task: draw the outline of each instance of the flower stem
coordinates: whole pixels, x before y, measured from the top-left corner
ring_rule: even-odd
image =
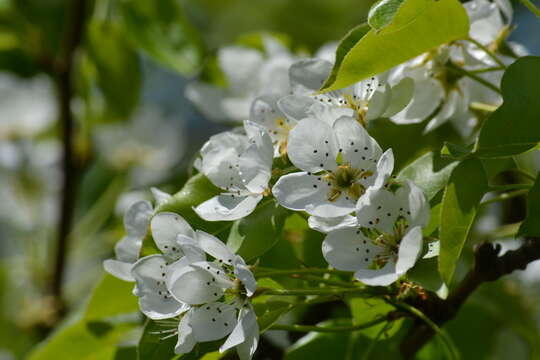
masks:
[[[526,7],[539,18],[540,18],[540,9],[539,9],[529,0],[518,0]]]
[[[256,295],[265,295],[288,296],[294,296],[323,295],[342,295],[346,293],[363,292],[369,292],[369,290],[365,288],[361,287],[353,288],[349,287],[347,288],[312,288],[290,289],[281,289],[259,288],[256,293]],[[370,291],[370,295],[372,294]]]
[[[333,274],[349,275],[353,274],[350,272],[332,269],[311,268],[293,269],[275,269],[258,267],[253,269],[258,277],[262,277],[280,275],[308,274]]]
[[[386,315],[367,322],[355,325],[345,326],[329,327],[306,325],[296,325],[298,324],[291,325],[279,324],[275,324],[271,326],[270,330],[283,330],[295,332],[320,332],[324,333],[343,332],[348,332],[358,330],[365,329],[390,320],[394,320],[393,316]]]
[[[323,277],[310,275],[308,274],[292,274],[291,277],[296,278],[307,281],[312,281],[330,285],[338,286],[351,287],[357,287],[356,285],[351,282],[347,282],[339,280],[332,279],[328,279]]]
[[[506,66],[492,51],[482,44],[476,40],[470,37],[466,39],[466,40],[472,43],[482,50],[490,57],[504,70]]]
[[[469,106],[472,110],[476,110],[486,112],[494,112],[496,109],[497,111],[498,106],[477,102],[471,102]]]
[[[446,64],[447,68],[455,72],[464,76],[466,76],[474,80],[495,92],[499,94],[502,94],[501,90],[496,86],[486,80],[482,78],[476,74],[470,72],[458,66],[457,66],[450,62]]]

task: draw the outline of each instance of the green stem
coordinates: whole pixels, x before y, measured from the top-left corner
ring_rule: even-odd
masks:
[[[498,106],[477,102],[473,102],[469,104],[470,109],[475,110],[486,112],[495,112],[493,111],[497,110]]]
[[[474,80],[495,92],[502,95],[502,93],[500,89],[496,86],[484,79],[479,76],[464,69],[453,64],[453,63],[450,62],[446,64],[447,68],[455,72],[464,76],[466,76]]]
[[[480,69],[470,70],[470,72],[475,74],[492,72],[505,70],[505,68],[500,66],[496,67],[492,67],[484,68]]]
[[[508,184],[506,185],[494,185],[490,186],[490,191],[504,191],[513,190],[524,189],[528,190],[532,188],[532,184]]]
[[[320,295],[341,295],[346,293],[363,292],[367,292],[367,289],[358,287],[359,288],[313,288],[291,289],[281,289],[259,288],[254,296],[265,295],[290,296],[297,296]]]
[[[324,284],[332,285],[336,286],[353,287],[357,287],[356,285],[351,282],[347,282],[333,279],[327,279],[319,276],[315,276],[307,274],[298,274],[296,277],[295,274],[291,274],[293,278],[300,278],[301,280],[318,282]]]
[[[521,175],[534,182],[535,180],[536,182],[536,176],[522,169],[521,169],[518,168],[509,170],[520,174]]]
[[[393,305],[397,307],[405,310],[417,317],[426,323],[440,338],[445,346],[448,353],[450,359],[460,359],[459,353],[455,345],[452,340],[444,330],[443,330],[434,322],[422,312],[416,308],[408,304],[404,303],[394,303]]]
[[[504,201],[524,194],[528,193],[529,189],[520,189],[512,192],[506,193],[504,193],[500,195],[487,200],[480,203],[481,206],[500,201]]]
[[[529,0],[518,0],[534,14],[539,18],[540,18],[540,9],[539,9]]]
[[[496,62],[502,69],[506,69],[506,65],[489,49],[487,47],[476,40],[472,38],[467,38],[466,40],[472,43],[482,50]]]
[[[328,327],[305,325],[296,325],[275,324],[271,326],[270,330],[283,330],[295,332],[320,332],[324,333],[343,332],[347,332],[365,329],[390,320],[390,316],[386,315],[367,322],[355,325],[346,326]]]

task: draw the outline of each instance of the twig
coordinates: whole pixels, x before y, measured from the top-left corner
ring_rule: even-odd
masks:
[[[464,279],[446,300],[439,300],[435,298],[429,299],[423,304],[423,313],[436,324],[440,326],[455,317],[458,311],[468,298],[482,283],[496,280],[516,270],[524,270],[530,262],[540,259],[540,238],[527,238],[519,249],[508,252],[499,257],[500,245],[486,242],[479,245],[475,250],[475,264]],[[434,330],[423,322],[417,322],[402,342],[400,348],[402,355],[407,359],[413,358],[417,351],[421,349],[434,335]]]
[[[70,108],[73,95],[72,71],[75,53],[82,39],[87,7],[86,0],[78,0],[71,2],[66,15],[66,28],[64,32],[64,48],[51,70],[55,78],[58,95],[62,133],[63,156],[62,163],[62,190],[60,198],[58,233],[54,267],[50,290],[52,295],[55,299],[60,314],[64,311],[65,305],[62,292],[62,285],[64,276],[69,234],[71,229],[75,204],[76,182],[77,175],[73,143],[74,118]]]
[[[539,18],[540,18],[540,9],[539,9],[529,0],[518,0],[526,7]]]
[[[344,326],[329,327],[306,325],[300,325],[296,324],[292,325],[279,324],[275,324],[271,326],[271,330],[283,330],[295,332],[346,332],[359,330],[368,328],[384,322],[394,320],[402,316],[396,313],[390,313],[385,316],[382,316],[370,321],[356,325]]]
[[[451,63],[452,62],[448,62],[446,66],[447,66],[448,69],[453,71],[461,75],[466,76],[474,80],[495,92],[499,94],[502,94],[502,92],[498,87],[486,80],[479,76]]]

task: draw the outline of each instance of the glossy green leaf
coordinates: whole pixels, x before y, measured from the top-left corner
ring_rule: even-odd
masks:
[[[480,160],[476,159],[462,161],[453,171],[449,183],[446,188],[443,197],[441,210],[439,271],[446,284],[450,284],[458,261],[462,250],[476,215],[479,204],[481,199],[487,190],[488,186],[486,175]]]
[[[157,208],[156,212],[174,212],[182,216],[194,229],[199,229],[214,234],[216,234],[232,225],[232,222],[209,222],[201,219],[192,208],[219,194],[221,190],[211,183],[207,177],[201,174],[197,174],[188,180],[181,190],[175,194],[171,199]]]
[[[141,49],[158,62],[163,65],[171,68],[182,74],[190,74],[197,70],[201,63],[204,52],[203,43],[195,29],[186,17],[179,1],[172,0],[149,1],[145,0],[121,0],[118,5],[128,37],[136,47]]]
[[[97,83],[104,95],[108,106],[115,116],[122,117],[126,117],[130,115],[139,101],[139,97],[141,84],[141,72],[138,55],[133,48],[129,46],[125,39],[125,34],[121,31],[119,27],[111,23],[104,23],[94,22],[88,25],[87,41],[88,39],[88,51],[91,58],[95,64],[97,71]]]
[[[390,24],[395,16],[398,10],[402,4],[405,0],[381,0],[373,5],[368,14],[368,23],[372,28],[376,30],[380,30]]]
[[[283,227],[288,211],[272,200],[263,200],[254,212],[247,216],[234,222],[228,238],[227,245],[236,253],[240,255],[247,261],[253,259],[262,255],[274,246],[280,238]]]
[[[540,123],[538,119],[540,115],[540,70],[540,57],[527,56],[519,59],[508,67],[503,77],[501,86],[504,102],[485,122],[479,136],[476,154],[481,157],[500,157],[509,156],[521,153],[535,147],[540,141]]]
[[[408,180],[412,181],[423,190],[430,201],[447,183],[450,178],[452,171],[459,163],[450,159],[441,158],[439,155],[433,152],[430,152],[423,155],[407,166],[399,173],[398,178],[400,180]]]
[[[354,298],[349,301],[349,306],[351,311],[354,324],[360,324],[368,322],[387,315],[387,314],[395,309],[392,305],[388,304],[383,298]],[[380,331],[386,326],[385,322],[373,326],[365,329],[359,330],[360,333],[369,338],[375,338]],[[391,337],[399,328],[399,326],[393,326],[388,328],[388,329],[385,333],[387,337]]]
[[[447,42],[464,38],[468,35],[469,27],[468,17],[465,10],[457,0],[407,0],[398,10],[391,24],[379,31],[371,30],[351,47],[350,46],[342,61],[334,67],[329,78],[323,86],[322,91],[328,91],[342,88],[369,77],[378,74]]]
[[[106,273],[103,278],[98,284],[94,290],[88,304],[85,314],[85,320],[89,321],[96,320],[105,320],[108,318],[129,313],[138,312],[138,304],[137,297],[132,294],[133,283],[120,280]],[[115,300],[111,301],[112,296]]]
[[[520,227],[517,236],[521,236],[540,237],[540,179],[537,175],[535,182],[533,186],[530,190],[527,197],[527,215],[524,221]]]

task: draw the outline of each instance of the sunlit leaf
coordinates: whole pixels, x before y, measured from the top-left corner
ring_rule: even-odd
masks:
[[[533,186],[530,190],[527,197],[527,216],[524,221],[520,227],[518,232],[518,236],[540,237],[540,181],[538,175],[535,182]]]

